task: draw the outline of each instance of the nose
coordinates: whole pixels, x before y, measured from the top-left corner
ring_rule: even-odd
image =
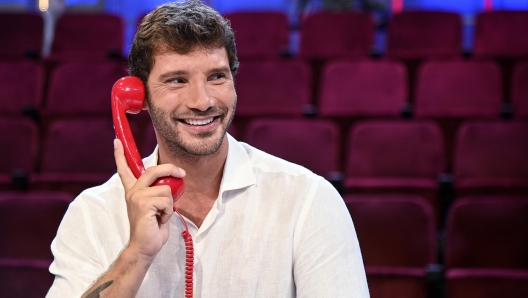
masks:
[[[195,109],[201,111],[205,111],[209,109],[213,104],[213,99],[210,94],[207,84],[202,82],[195,82],[190,84],[189,89],[188,98],[186,104],[189,109]]]

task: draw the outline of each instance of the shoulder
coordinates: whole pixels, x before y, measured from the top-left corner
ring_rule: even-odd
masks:
[[[252,146],[246,143],[240,142],[239,143],[245,150],[254,169],[266,173],[272,173],[288,175],[293,177],[298,176],[304,176],[305,178],[319,180],[323,178],[315,174],[311,171],[303,167],[267,153]]]

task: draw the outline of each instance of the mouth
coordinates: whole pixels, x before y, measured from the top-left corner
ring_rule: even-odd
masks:
[[[205,126],[211,123],[220,117],[218,116],[214,116],[216,117],[212,117],[203,119],[179,119],[179,121],[185,124],[193,126]]]

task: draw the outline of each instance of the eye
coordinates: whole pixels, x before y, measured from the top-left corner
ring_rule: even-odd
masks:
[[[226,75],[222,73],[217,73],[210,76],[210,80],[212,81],[216,81],[221,80],[226,78]]]
[[[181,84],[186,83],[186,80],[180,77],[175,77],[177,78],[172,78],[167,80],[166,83],[170,83]]]

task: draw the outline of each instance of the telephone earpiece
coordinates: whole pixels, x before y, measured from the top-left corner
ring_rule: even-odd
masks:
[[[111,95],[112,103],[112,111],[114,127],[117,138],[121,140],[127,162],[135,177],[139,178],[145,170],[142,160],[133,137],[126,115],[126,113],[136,114],[140,112],[145,100],[145,88],[142,81],[138,78],[133,76],[128,76],[120,79],[113,86]],[[185,189],[183,179],[172,177],[161,177],[154,182],[152,186],[163,185],[170,185],[174,201],[178,199]]]

